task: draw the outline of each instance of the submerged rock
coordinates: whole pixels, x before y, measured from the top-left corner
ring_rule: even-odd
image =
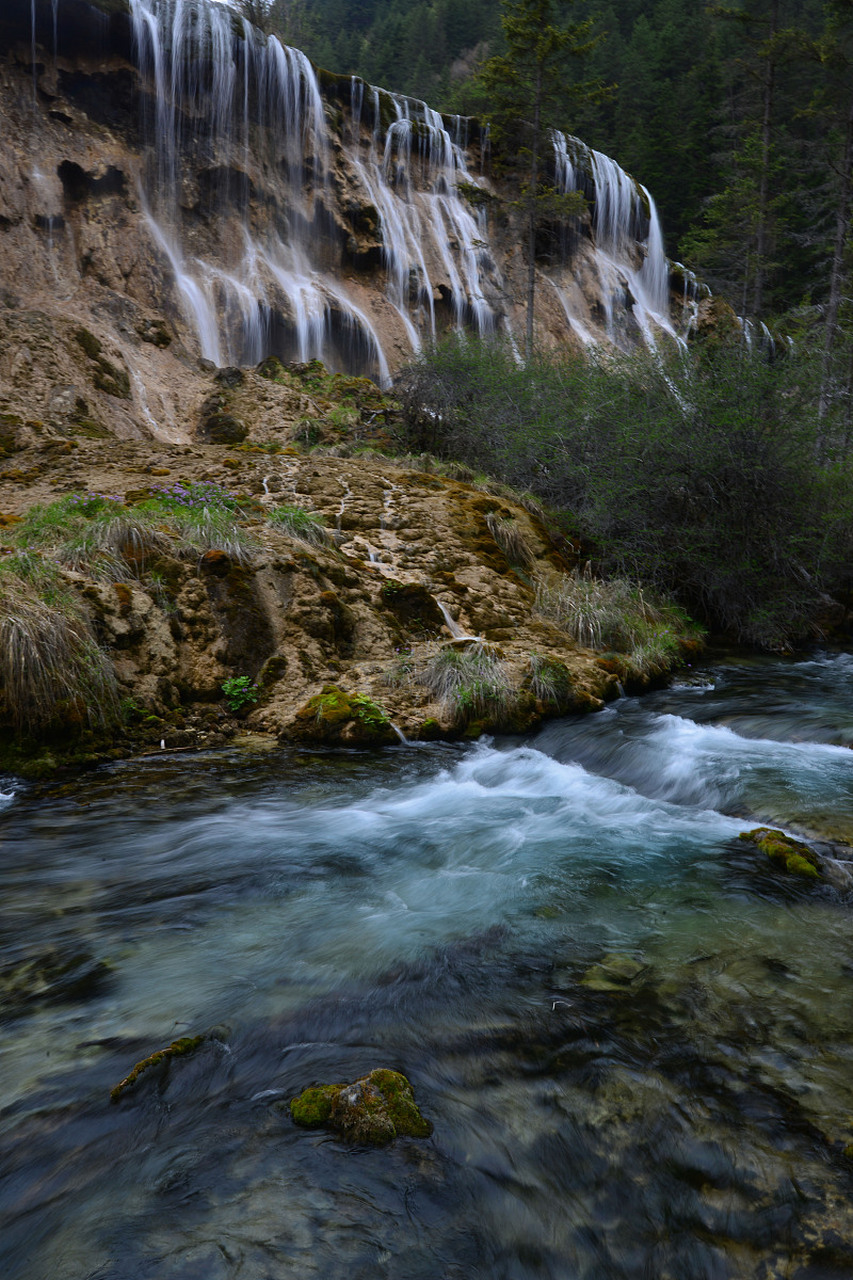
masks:
[[[64,954],[56,950],[50,950],[5,967],[0,974],[0,1015],[19,1016],[28,1007],[40,1001],[57,1001],[86,998],[99,992],[111,971],[108,963],[84,951],[68,954]]]
[[[415,1101],[410,1083],[402,1073],[387,1069],[377,1069],[351,1083],[315,1086],[306,1089],[290,1103],[291,1117],[296,1124],[308,1128],[328,1127],[350,1142],[374,1145],[385,1145],[400,1136],[424,1138],[430,1135],[433,1126],[422,1115]]]
[[[740,839],[755,844],[767,857],[776,868],[788,874],[806,878],[823,879],[822,859],[810,846],[787,835],[783,831],[761,827],[740,834]]]
[[[643,964],[632,957],[621,953],[609,953],[598,962],[587,969],[581,981],[581,985],[591,990],[607,992],[616,992],[623,991],[647,970],[648,966]]]

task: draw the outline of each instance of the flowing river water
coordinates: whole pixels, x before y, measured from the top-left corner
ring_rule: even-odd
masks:
[[[721,1280],[744,1277],[814,1280],[853,1275],[853,946],[851,903],[841,891],[774,875],[766,859],[737,835],[762,821],[826,841],[853,840],[853,656],[822,653],[804,661],[734,660],[694,670],[687,681],[583,719],[556,721],[528,739],[390,749],[382,753],[232,752],[148,758],[102,768],[72,781],[31,784],[0,778],[0,900],[3,1019],[0,1040],[0,1273],[8,1280],[361,1280],[622,1280]],[[283,1103],[312,1082],[351,1080],[379,1065],[405,1071],[434,1134],[379,1150],[345,1146],[329,1133],[295,1128]],[[142,1058],[181,1035],[212,1033],[195,1054],[149,1073],[114,1106],[109,1091]]]

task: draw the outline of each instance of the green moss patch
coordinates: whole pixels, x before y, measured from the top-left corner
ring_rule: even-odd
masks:
[[[328,683],[297,712],[297,735],[305,740],[314,740],[322,742],[339,741],[352,745],[386,745],[398,740],[384,709],[364,694],[349,694],[336,685]]]
[[[740,839],[754,844],[763,852],[775,867],[788,874],[813,879],[822,879],[823,875],[819,856],[806,844],[793,838],[778,830],[767,828],[757,828],[740,835]]]
[[[311,1086],[290,1102],[291,1116],[295,1124],[308,1128],[328,1127],[350,1142],[372,1145],[385,1145],[397,1137],[425,1138],[431,1134],[432,1126],[422,1115],[415,1101],[411,1084],[401,1073],[388,1069],[377,1069],[349,1084]]]

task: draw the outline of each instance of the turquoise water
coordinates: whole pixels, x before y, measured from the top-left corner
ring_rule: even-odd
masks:
[[[133,761],[60,784],[30,786],[0,778],[0,959],[7,980],[0,1053],[0,1273],[11,1278],[367,1277],[624,1278],[817,1277],[853,1274],[853,1015],[853,937],[846,893],[778,879],[738,834],[763,821],[830,843],[853,838],[853,658],[835,653],[796,663],[764,660],[710,664],[668,690],[619,702],[592,718],[554,722],[532,738],[359,753],[224,753]],[[380,1064],[405,1071],[435,1129],[430,1141],[402,1141],[383,1151],[346,1148],[330,1135],[296,1130],[280,1105],[312,1081],[349,1080]],[[203,1047],[110,1105],[109,1090],[141,1058],[179,1036],[214,1031]],[[631,982],[612,976],[630,962]]]

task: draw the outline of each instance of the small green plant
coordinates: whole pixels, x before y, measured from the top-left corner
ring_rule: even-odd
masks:
[[[228,677],[220,686],[232,712],[237,712],[245,706],[257,703],[261,687],[247,676]]]
[[[135,698],[131,697],[126,697],[120,700],[119,711],[121,719],[125,724],[130,725],[139,722],[145,714],[145,708],[141,706]]]

